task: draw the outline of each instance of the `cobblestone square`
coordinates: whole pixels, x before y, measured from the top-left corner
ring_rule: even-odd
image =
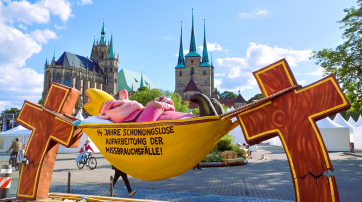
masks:
[[[211,167],[200,170],[191,170],[181,175],[166,180],[158,181],[144,181],[129,177],[130,183],[133,189],[138,191],[134,198],[177,201],[294,201],[294,192],[288,162],[286,156],[282,147],[259,144],[257,152],[254,152],[254,157],[247,165],[231,167]],[[67,184],[68,172],[71,172],[71,193],[81,194],[98,195],[106,196],[109,189],[110,177],[114,172],[106,159],[100,154],[94,154],[98,162],[96,170],[90,170],[87,166],[79,170],[76,165],[75,159],[78,154],[58,154],[53,173],[50,192],[55,192],[66,193],[67,189]],[[341,152],[333,152],[329,154],[335,170],[334,172],[328,172],[327,175],[335,175],[340,196],[340,201],[362,201],[362,157],[347,155]],[[118,197],[128,197],[126,188],[121,178],[114,187]],[[12,175],[11,196],[15,196],[18,179],[18,172],[14,171]],[[1,165],[7,164],[9,156],[7,153],[0,154]],[[267,160],[260,160],[263,153],[270,159]]]

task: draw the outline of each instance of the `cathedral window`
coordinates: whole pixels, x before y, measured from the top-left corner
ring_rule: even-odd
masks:
[[[69,73],[66,73],[65,77],[64,84],[65,85],[69,87],[70,87],[70,77]]]
[[[61,84],[61,77],[60,73],[57,73],[56,75],[55,82]]]
[[[195,74],[194,73],[194,68],[192,66],[191,71],[191,75]]]
[[[179,76],[182,76],[182,71],[179,71]]]
[[[195,61],[191,60],[191,64],[192,63]]]
[[[206,71],[203,71],[203,75],[206,75]]]
[[[207,81],[205,81],[205,84],[207,84]]]

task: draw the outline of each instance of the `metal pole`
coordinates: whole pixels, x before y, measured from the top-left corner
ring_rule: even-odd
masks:
[[[14,127],[14,122],[15,120],[14,119],[15,117],[13,113],[13,117],[12,121],[13,119],[12,124],[12,130]]]
[[[113,197],[113,176],[110,176],[110,197]]]
[[[11,165],[4,165],[1,167],[1,171],[0,178],[1,176],[0,195],[0,199],[7,198],[9,198],[10,193],[11,179],[12,169]]]
[[[71,176],[71,172],[68,172],[68,182],[67,189],[67,193],[70,193],[70,182]]]

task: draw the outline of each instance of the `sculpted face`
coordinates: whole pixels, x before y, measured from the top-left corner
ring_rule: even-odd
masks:
[[[128,118],[131,114],[143,108],[143,105],[139,103],[136,101],[132,101],[128,99],[128,92],[124,89],[120,91],[119,96],[119,100],[109,100],[105,102],[100,114],[99,113],[99,118],[103,119],[107,119],[113,122],[118,123],[123,121]]]

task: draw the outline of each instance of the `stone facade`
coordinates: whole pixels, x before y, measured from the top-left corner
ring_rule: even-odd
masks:
[[[44,78],[44,84],[42,96],[42,99],[45,100],[50,86],[53,81],[79,90],[81,93],[73,110],[73,115],[77,114],[80,110],[81,114],[87,115],[86,110],[83,111],[83,104],[88,103],[88,98],[84,92],[89,88],[95,88],[103,90],[114,96],[118,93],[118,57],[114,57],[113,37],[111,38],[111,42],[106,43],[104,28],[104,24],[103,23],[102,36],[99,43],[94,41],[90,58],[81,56],[67,52],[64,52],[56,62],[55,57],[55,53],[51,64],[45,63]]]

